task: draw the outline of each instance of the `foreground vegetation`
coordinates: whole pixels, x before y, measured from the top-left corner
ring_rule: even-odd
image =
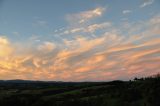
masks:
[[[79,83],[67,82],[51,82],[29,81],[16,80],[4,81],[0,80],[0,106],[160,106],[160,75],[150,77],[138,79],[136,77],[134,80],[130,81],[123,81],[101,82],[83,82]]]

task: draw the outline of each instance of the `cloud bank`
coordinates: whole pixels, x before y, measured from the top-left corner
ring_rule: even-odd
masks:
[[[51,80],[74,81],[96,81],[120,79],[127,79],[132,78],[135,76],[149,75],[154,74],[160,71],[160,34],[160,25],[159,16],[155,16],[150,19],[149,20],[134,24],[128,23],[126,28],[126,23],[124,23],[120,26],[115,26],[110,22],[104,22],[96,23],[93,19],[96,17],[101,17],[105,9],[103,8],[98,8],[86,11],[75,14],[68,15],[67,20],[71,21],[66,29],[56,31],[55,33],[60,37],[63,36],[60,43],[57,43],[49,41],[41,42],[33,47],[28,48],[28,50],[25,46],[19,45],[17,48],[14,42],[10,42],[8,38],[4,37],[0,37],[0,79],[19,79],[42,80]],[[75,24],[79,24],[79,26],[72,26],[72,20]],[[127,30],[128,36],[124,35]],[[87,21],[92,22],[88,24]],[[63,33],[67,31],[69,33]]]

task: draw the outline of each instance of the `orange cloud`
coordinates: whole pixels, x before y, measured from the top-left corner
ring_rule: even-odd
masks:
[[[6,56],[10,54],[11,54],[13,48],[11,46],[7,38],[3,37],[0,37],[0,57]]]
[[[55,44],[51,42],[43,42],[45,43],[41,45],[37,48],[41,51],[50,52],[51,51],[55,48]]]
[[[72,30],[74,37],[72,39],[64,38],[60,44],[53,43],[47,41],[43,43],[40,42],[40,45],[35,45],[29,49],[24,46],[25,45],[16,47],[5,37],[0,37],[0,79],[14,79],[20,78],[25,79],[48,80],[55,80],[76,81],[80,81],[93,80],[98,81],[105,80],[122,79],[136,76],[137,75],[149,75],[153,73],[160,72],[160,58],[160,48],[160,40],[159,36],[158,26],[154,21],[158,22],[159,20],[155,19],[143,25],[148,25],[147,28],[140,33],[135,36],[126,36],[120,33],[118,29],[109,30],[101,34],[94,37],[87,35],[79,35],[73,33],[77,32],[82,31],[82,29],[78,29]],[[90,19],[96,17],[101,16],[104,10],[98,9],[80,13],[79,21],[86,18],[86,21]],[[92,24],[89,26],[85,27],[89,34],[97,30],[101,30],[101,28],[106,27],[107,23],[105,24]],[[88,12],[89,16],[85,16]]]

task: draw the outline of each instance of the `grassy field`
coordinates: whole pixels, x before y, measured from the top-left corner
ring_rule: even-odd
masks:
[[[160,75],[145,78],[137,79],[130,81],[122,81],[100,82],[52,82],[32,81],[15,80],[5,81],[1,80],[0,83],[0,106],[160,106]]]

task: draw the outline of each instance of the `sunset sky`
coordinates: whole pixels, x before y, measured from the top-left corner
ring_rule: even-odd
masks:
[[[107,81],[119,79],[126,80],[136,77],[148,76],[160,72],[160,0],[0,0],[0,79],[3,80],[13,79],[36,80],[42,80],[49,81],[47,80],[62,81]]]

